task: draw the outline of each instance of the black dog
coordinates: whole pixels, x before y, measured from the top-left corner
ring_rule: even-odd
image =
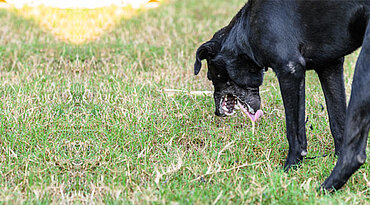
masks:
[[[285,170],[300,162],[307,153],[307,144],[305,130],[305,71],[313,69],[318,74],[325,97],[328,110],[331,131],[335,141],[335,152],[339,156],[338,161],[330,176],[321,186],[329,191],[341,188],[349,178],[366,160],[366,154],[367,140],[370,127],[370,0],[330,0],[324,1],[310,0],[250,0],[233,19],[229,25],[216,32],[212,39],[199,47],[197,51],[194,71],[197,76],[201,68],[201,61],[206,58],[208,65],[208,78],[214,84],[214,97],[216,108],[215,114],[221,116],[233,114],[236,104],[253,116],[260,107],[259,87],[262,83],[264,70],[269,67],[276,73],[279,82],[285,110],[289,152],[284,166]],[[358,58],[354,75],[350,100],[347,110],[343,77],[343,65],[344,57],[362,46],[362,50]],[[345,121],[341,119],[346,115]]]

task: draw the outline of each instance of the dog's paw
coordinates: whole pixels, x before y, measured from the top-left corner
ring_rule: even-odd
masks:
[[[299,167],[301,164],[301,162],[303,158],[303,156],[299,155],[294,156],[292,155],[288,155],[288,156],[285,163],[284,167],[284,171],[287,172],[291,169],[295,169]]]

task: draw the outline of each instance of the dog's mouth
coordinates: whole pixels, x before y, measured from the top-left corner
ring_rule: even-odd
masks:
[[[262,116],[262,111],[260,110],[255,111],[249,104],[244,102],[236,96],[231,94],[224,95],[221,99],[220,105],[222,110],[223,110],[226,115],[230,116],[235,114],[235,110],[238,109],[239,109],[254,122],[255,121],[261,116]]]
[[[223,109],[224,113],[229,116],[235,114],[235,109],[238,109],[238,101],[236,97],[233,95],[229,94],[222,97],[220,104],[221,102],[221,109]]]

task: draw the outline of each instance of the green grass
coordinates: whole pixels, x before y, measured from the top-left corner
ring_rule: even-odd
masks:
[[[369,162],[354,174],[342,190],[334,194],[322,195],[315,191],[329,174],[335,164],[333,140],[330,133],[324,99],[317,76],[314,72],[307,72],[306,114],[309,118],[307,130],[309,156],[329,154],[328,157],[304,161],[301,167],[286,174],[281,171],[287,152],[288,144],[285,138],[284,111],[276,77],[271,70],[266,74],[264,84],[261,89],[262,104],[265,115],[258,121],[255,136],[251,132],[251,123],[239,113],[236,117],[220,118],[214,116],[213,98],[209,96],[193,96],[188,91],[196,90],[212,90],[212,85],[206,78],[206,67],[202,70],[199,76],[194,77],[192,68],[196,47],[211,37],[216,30],[226,25],[243,4],[242,0],[220,1],[179,0],[169,2],[159,8],[145,12],[128,20],[124,20],[112,31],[104,35],[97,41],[77,46],[57,41],[52,35],[39,28],[36,23],[16,16],[4,10],[0,10],[0,142],[0,203],[35,203],[39,204],[56,203],[180,203],[199,204],[220,203],[335,204],[366,204],[370,202]],[[346,84],[348,97],[356,58],[357,52],[347,58],[345,65]],[[185,91],[170,95],[163,89],[179,89]]]

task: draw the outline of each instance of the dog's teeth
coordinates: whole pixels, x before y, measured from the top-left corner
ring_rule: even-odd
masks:
[[[234,111],[231,113],[226,112],[225,114],[229,116],[233,115],[235,112]]]
[[[227,112],[228,110],[226,106],[222,106],[222,109]]]

